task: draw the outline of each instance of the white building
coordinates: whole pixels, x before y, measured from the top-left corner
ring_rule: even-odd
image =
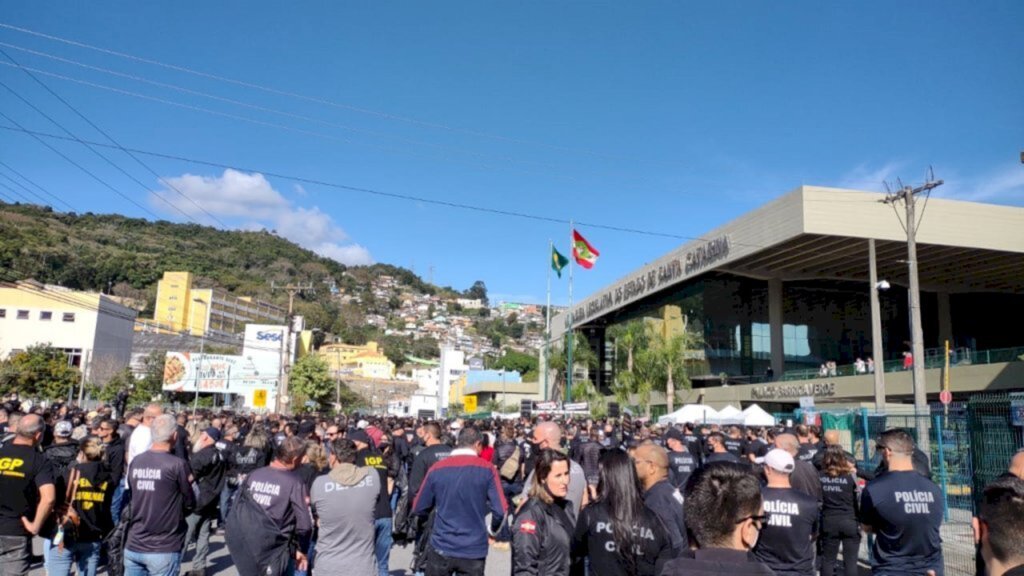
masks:
[[[457,298],[456,303],[461,306],[465,310],[478,310],[484,308],[483,300],[477,299]]]
[[[130,364],[137,311],[122,305],[103,294],[75,291],[58,286],[44,285],[34,281],[24,281],[12,286],[0,287],[0,358],[5,358],[35,345],[46,344],[64,351],[72,365],[83,368],[87,378],[96,377],[104,380]]]
[[[465,360],[465,352],[446,346],[441,349],[439,372],[439,384],[436,399],[437,415],[446,413],[452,385],[469,370]]]

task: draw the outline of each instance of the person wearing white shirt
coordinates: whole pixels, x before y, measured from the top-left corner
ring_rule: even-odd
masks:
[[[151,426],[154,419],[163,413],[162,407],[158,404],[150,404],[145,409],[142,422],[131,434],[126,459],[128,467],[130,466],[134,457],[149,450],[152,445],[152,437]]]

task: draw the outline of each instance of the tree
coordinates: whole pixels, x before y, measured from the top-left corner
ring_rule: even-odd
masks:
[[[322,407],[331,403],[336,393],[335,383],[330,377],[328,364],[318,355],[310,354],[298,360],[291,369],[289,382],[295,403],[312,400]]]
[[[687,357],[689,352],[696,349],[701,343],[701,337],[688,329],[688,324],[685,320],[682,332],[675,334],[656,333],[652,339],[652,344],[662,366],[665,376],[665,388],[668,413],[673,411],[677,384],[686,389],[691,389],[691,384],[687,364]]]
[[[7,394],[13,391],[24,397],[37,397],[42,399],[55,400],[66,399],[70,391],[79,384],[80,372],[68,364],[68,358],[62,351],[47,344],[37,344],[0,362],[0,393]]]
[[[489,304],[486,285],[483,281],[477,280],[464,294],[465,298],[470,299],[479,299],[485,306]]]
[[[503,356],[492,363],[491,367],[498,370],[515,371],[524,376],[524,381],[529,381],[525,375],[532,374],[536,375],[539,365],[539,361],[537,357],[512,350],[506,350]]]
[[[554,371],[555,376],[551,392],[551,399],[559,399],[564,396],[568,371],[568,357],[569,343],[573,342],[573,380],[576,380],[576,368],[583,367],[584,371],[583,379],[589,380],[590,370],[596,370],[597,364],[597,357],[590,347],[586,338],[579,334],[572,332],[565,335],[562,347],[553,349],[548,366],[549,370]]]

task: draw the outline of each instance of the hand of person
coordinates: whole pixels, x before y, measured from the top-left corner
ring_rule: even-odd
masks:
[[[23,526],[30,534],[34,536],[38,534],[41,528],[42,527],[33,522],[28,520],[25,516],[22,516],[21,519]]]
[[[308,568],[308,560],[305,554],[301,552],[297,551],[296,554],[296,570],[301,571],[306,571]]]

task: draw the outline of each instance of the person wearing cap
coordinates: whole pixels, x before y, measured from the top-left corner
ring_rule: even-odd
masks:
[[[390,488],[394,483],[394,475],[389,476],[389,470],[382,453],[373,447],[372,440],[365,429],[356,429],[348,434],[348,438],[356,445],[355,465],[362,467],[369,467],[375,469],[379,477],[380,489],[377,494],[377,501],[374,514],[375,534],[375,543],[374,547],[379,576],[386,576],[389,572],[389,564],[391,548],[393,543],[392,532],[393,513],[390,504]]]
[[[193,447],[190,464],[198,489],[196,508],[187,520],[188,528],[183,555],[187,553],[188,545],[194,542],[195,548],[189,574],[193,576],[205,576],[207,558],[209,551],[209,542],[212,522],[219,517],[220,494],[225,487],[227,463],[216,445],[221,439],[221,431],[211,426],[203,431]]]
[[[72,439],[73,429],[72,422],[65,420],[60,420],[54,426],[54,436],[53,443],[45,448],[43,453],[45,458],[50,462],[55,479],[58,479],[57,486],[58,494],[63,494],[64,489],[63,480],[65,473],[78,454],[78,442]]]
[[[670,427],[665,434],[666,446],[669,450],[668,454],[669,466],[669,483],[681,491],[689,476],[700,466],[697,457],[690,452],[683,433],[675,427]]]
[[[784,450],[794,458],[795,466],[790,476],[790,483],[794,488],[814,497],[820,508],[823,499],[821,482],[818,476],[818,472],[810,462],[798,459],[800,445],[796,435],[784,433],[776,436],[774,443],[775,448]]]
[[[944,514],[942,492],[935,483],[915,470],[913,455],[916,448],[913,438],[905,431],[897,429],[884,432],[877,441],[876,450],[885,461],[888,471],[868,483],[861,496],[861,522],[865,532],[875,534],[872,569],[873,574],[924,574],[932,570],[938,576],[943,575],[943,554],[940,530]]]
[[[757,458],[756,463],[763,466],[767,484],[762,490],[763,506],[766,519],[757,544],[753,551],[755,557],[781,576],[813,576],[815,572],[815,541],[818,529],[818,503],[813,497],[792,487],[790,477],[796,467],[793,456],[784,449],[772,449],[762,458]]]

